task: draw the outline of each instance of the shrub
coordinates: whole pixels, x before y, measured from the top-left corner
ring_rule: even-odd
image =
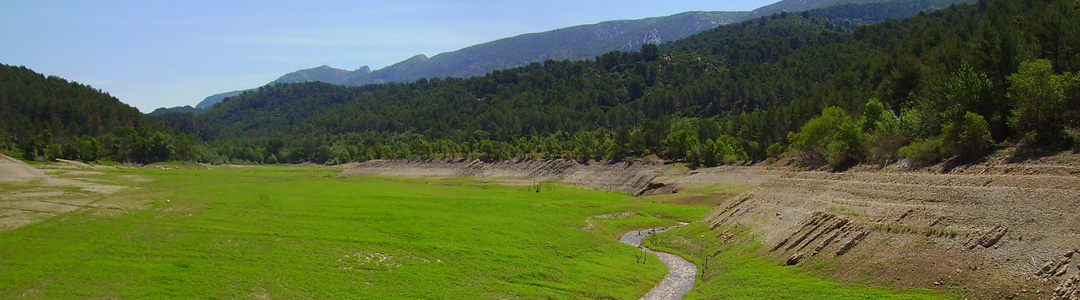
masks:
[[[826,158],[830,166],[834,168],[839,168],[856,163],[861,159],[861,147],[862,134],[858,126],[855,122],[848,120],[841,124],[826,148]]]
[[[875,123],[873,132],[867,134],[866,143],[868,159],[874,163],[885,164],[896,159],[898,151],[901,147],[907,144],[910,140],[904,132],[903,125],[900,120],[890,111],[885,111],[878,119]]]
[[[974,156],[982,154],[994,144],[989,129],[989,125],[981,115],[971,112],[967,112],[961,120],[947,125],[942,129],[942,146],[943,150],[953,155],[964,157]]]
[[[777,143],[770,144],[768,148],[767,149],[767,154],[768,158],[773,159],[779,158],[780,156],[783,152],[783,146],[781,143],[777,142]]]
[[[901,148],[900,149],[901,154],[906,158],[910,160],[917,166],[924,166],[931,165],[940,161],[943,156],[940,137],[926,140],[914,142]]]
[[[855,162],[861,157],[862,133],[860,127],[856,122],[852,121],[844,110],[838,107],[830,107],[823,110],[821,115],[810,120],[802,127],[799,133],[789,134],[789,138],[792,142],[792,147],[798,151],[797,160],[801,166],[816,167],[826,163],[835,168]]]

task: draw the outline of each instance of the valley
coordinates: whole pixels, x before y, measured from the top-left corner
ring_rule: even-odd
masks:
[[[670,11],[684,2],[582,9],[591,24],[517,35],[430,56],[421,54],[383,68],[336,69],[328,65],[291,72],[262,87],[212,96],[199,105],[144,112],[146,94],[165,99],[251,79],[346,57],[426,52],[409,44],[454,43],[465,36],[526,25],[527,20],[570,17],[575,14],[497,5],[343,5],[318,1],[301,7],[207,3],[194,14],[189,6],[161,7],[159,3],[119,4],[43,6],[36,2],[13,3],[10,11],[27,17],[0,17],[0,36],[9,46],[0,65],[0,299],[1033,299],[1080,300],[1080,38],[1080,2],[1073,0],[786,0],[753,9],[717,1],[736,12]],[[635,20],[598,21],[601,13],[623,14],[615,9],[636,9]],[[60,70],[96,86],[44,73]],[[582,7],[601,7],[600,1],[575,3]],[[156,62],[173,67],[148,70]]]

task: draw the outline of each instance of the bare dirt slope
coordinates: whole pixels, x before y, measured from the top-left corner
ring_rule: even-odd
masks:
[[[102,213],[116,213],[145,205],[140,201],[100,202],[102,196],[115,193],[128,187],[101,183],[94,179],[103,173],[80,170],[93,167],[82,163],[64,162],[52,164],[46,169],[39,169],[22,162],[0,154],[0,231],[10,230],[41,221],[66,213],[83,209],[100,208]]]
[[[768,255],[782,259],[788,264],[805,264],[845,281],[892,285],[896,287],[939,288],[970,291],[975,298],[1076,299],[1076,283],[1080,277],[1080,165],[1068,163],[1074,156],[1024,163],[990,162],[951,170],[946,174],[931,172],[872,172],[860,171],[844,173],[793,172],[739,195],[711,212],[705,220],[716,227],[727,225],[751,226],[764,245]]]
[[[22,162],[2,154],[0,154],[0,181],[8,182],[15,181],[19,181],[33,179],[45,178],[45,174],[39,170]]]
[[[594,161],[583,163],[565,159],[536,159],[490,162],[478,160],[452,159],[419,159],[417,160],[377,160],[361,163],[342,172],[339,176],[361,175],[444,178],[472,176],[512,184],[529,184],[537,181],[558,180],[564,184],[586,188],[633,193],[642,191],[656,178],[663,173],[664,165],[656,163],[638,162],[600,162]]]

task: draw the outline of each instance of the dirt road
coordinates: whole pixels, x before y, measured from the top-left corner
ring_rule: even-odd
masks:
[[[642,240],[646,237],[653,234],[676,228],[682,226],[676,226],[672,227],[663,227],[629,232],[623,235],[619,240],[626,244],[637,247],[643,251],[657,255],[662,260],[669,270],[662,282],[656,286],[647,294],[639,299],[648,300],[658,300],[679,299],[693,287],[697,270],[695,265],[676,255],[664,252],[654,251],[642,246]]]

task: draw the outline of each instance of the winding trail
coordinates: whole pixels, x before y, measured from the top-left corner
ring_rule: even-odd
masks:
[[[693,287],[697,271],[697,267],[693,264],[682,258],[676,255],[664,252],[655,251],[642,246],[642,241],[646,236],[676,228],[686,225],[684,222],[681,226],[663,227],[628,232],[621,237],[620,241],[626,244],[637,247],[643,251],[657,255],[662,260],[669,270],[669,272],[664,278],[662,282],[654,287],[651,291],[640,299],[645,300],[656,300],[681,299],[685,293]]]

